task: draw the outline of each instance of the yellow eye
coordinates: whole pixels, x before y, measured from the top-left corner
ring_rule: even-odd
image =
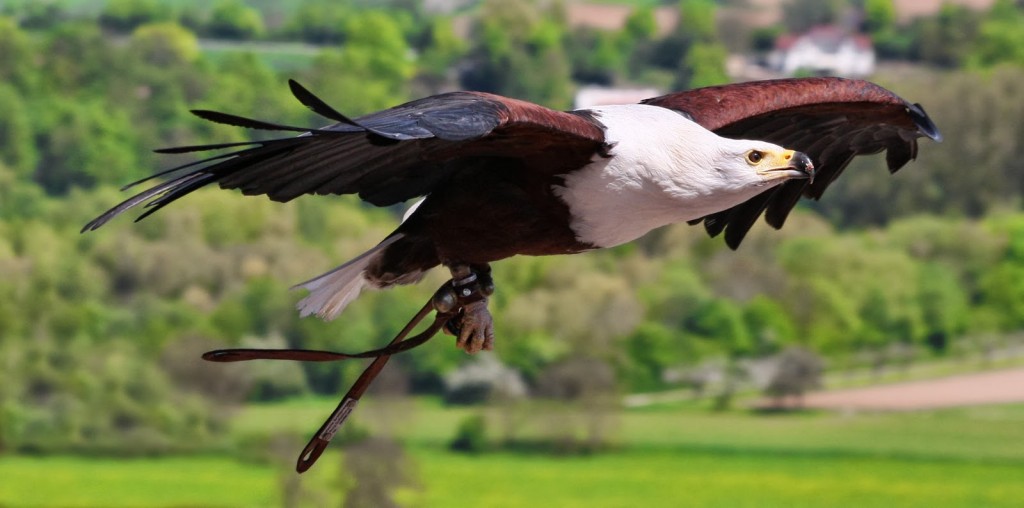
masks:
[[[756,150],[752,150],[748,152],[746,157],[748,162],[751,164],[758,164],[764,158],[764,153],[760,151]]]

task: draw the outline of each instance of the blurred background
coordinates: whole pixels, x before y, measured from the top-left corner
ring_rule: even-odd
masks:
[[[1,0],[0,5],[0,506],[997,506],[1024,504],[1024,157],[1024,2],[1008,0],[609,0],[600,2],[511,0],[179,0]],[[942,145],[923,140],[918,160],[889,178],[881,156],[858,159],[820,203],[804,203],[781,232],[757,224],[737,253],[690,225],[669,226],[621,248],[571,257],[511,259],[495,264],[497,343],[495,354],[465,355],[446,336],[394,359],[316,467],[302,477],[292,471],[297,454],[363,367],[360,363],[206,365],[199,353],[221,347],[294,347],[354,351],[384,345],[445,278],[440,273],[420,286],[366,295],[334,322],[298,318],[289,286],[325,271],[376,243],[393,229],[404,209],[376,209],[349,197],[307,197],[284,205],[220,190],[201,191],[136,225],[122,217],[97,232],[79,235],[80,226],[124,197],[119,186],[190,159],[152,154],[154,147],[241,141],[260,134],[197,120],[189,108],[213,109],[293,125],[323,124],[289,95],[285,80],[294,77],[345,114],[357,115],[454,88],[490,91],[562,108],[628,101],[691,87],[793,75],[837,75],[869,78],[926,107],[946,137]]]

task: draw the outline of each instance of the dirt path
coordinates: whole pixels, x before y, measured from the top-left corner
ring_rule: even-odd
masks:
[[[807,407],[838,409],[900,410],[928,409],[971,405],[1024,402],[1024,367],[1006,370],[887,385],[807,394],[804,402]]]

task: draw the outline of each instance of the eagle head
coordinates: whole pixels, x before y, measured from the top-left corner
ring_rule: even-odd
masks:
[[[814,165],[809,156],[801,152],[784,148],[767,142],[744,140],[728,140],[723,142],[709,169],[718,173],[726,181],[740,187],[753,188],[771,187],[792,179],[807,179],[813,181],[815,174]]]

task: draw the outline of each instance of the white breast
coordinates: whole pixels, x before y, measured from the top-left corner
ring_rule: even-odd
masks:
[[[591,164],[566,176],[564,186],[555,187],[555,193],[568,204],[572,218],[571,226],[579,240],[601,247],[610,247],[631,241],[660,226],[697,218],[721,210],[735,203],[725,206],[716,190],[722,188],[721,176],[710,170],[711,160],[717,153],[713,148],[722,139],[676,112],[663,108],[638,104],[594,108],[597,118],[606,126],[606,140],[613,145],[608,158],[596,158]]]

